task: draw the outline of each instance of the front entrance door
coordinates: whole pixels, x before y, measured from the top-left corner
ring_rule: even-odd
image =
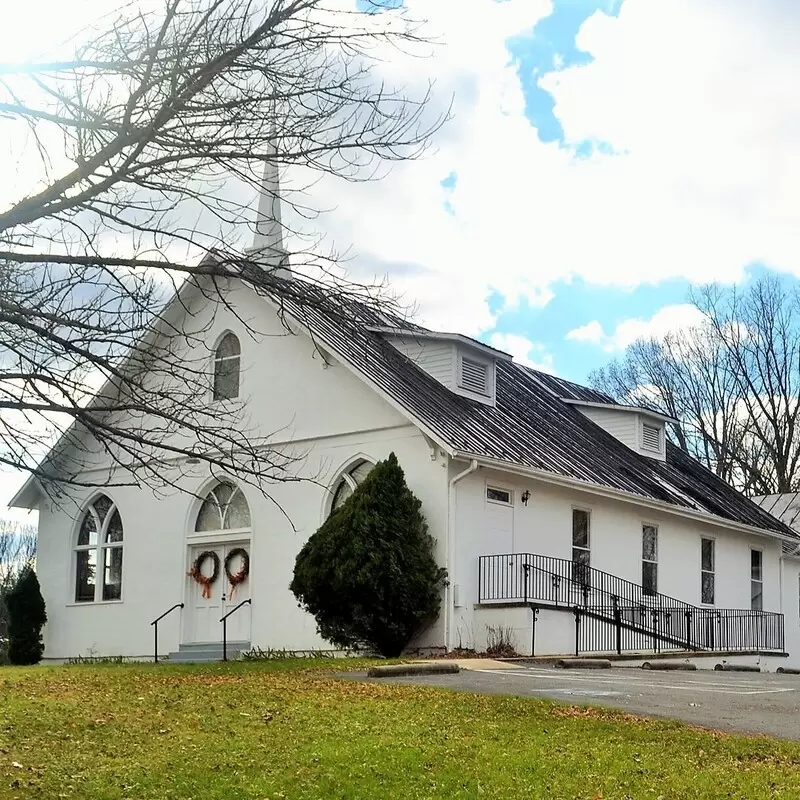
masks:
[[[227,543],[216,545],[194,545],[190,551],[190,567],[202,552],[214,551],[221,563],[217,580],[209,586],[204,597],[203,586],[191,577],[186,577],[189,583],[186,606],[186,627],[184,639],[186,643],[222,642],[222,626],[220,619],[244,600],[250,598],[250,576],[237,586],[232,588],[224,569],[225,561],[231,551],[240,548],[250,553],[249,543]],[[250,642],[250,605],[245,605],[227,619],[227,637],[229,642]],[[242,567],[242,558],[235,555],[230,564],[230,571],[234,576]],[[213,568],[211,558],[205,560],[202,570],[204,575],[210,576]]]

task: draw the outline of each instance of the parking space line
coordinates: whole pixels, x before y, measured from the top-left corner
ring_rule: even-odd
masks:
[[[660,689],[666,689],[685,692],[743,695],[776,694],[794,692],[798,690],[792,687],[763,689],[752,685],[748,686],[732,684],[688,682],[684,684],[672,684],[648,682],[638,677],[634,679],[621,676],[610,678],[580,676],[531,673],[530,671],[475,670],[473,671],[488,674],[527,678],[538,678],[546,680],[574,683],[581,683],[586,686],[597,685],[623,686],[633,690],[637,688]],[[536,687],[544,691],[549,691],[543,687]]]
[[[717,686],[727,688],[733,687],[750,688],[761,690],[764,686],[764,682],[745,677],[737,678],[731,676],[731,680],[722,681],[718,679],[712,681],[707,678],[716,677],[717,673],[711,672],[706,676],[701,671],[689,673],[678,673],[688,685]],[[624,681],[634,683],[653,683],[656,675],[662,675],[666,677],[666,673],[634,671],[632,669],[630,674],[624,676],[618,673],[597,673],[597,680]],[[592,679],[586,673],[558,674],[552,670],[540,669],[526,669],[528,675],[547,678],[553,677],[565,679],[580,680],[584,675],[588,679]],[[677,680],[677,674],[671,673],[672,680]],[[509,671],[501,671],[505,674],[509,674]],[[793,686],[788,690],[794,690]]]

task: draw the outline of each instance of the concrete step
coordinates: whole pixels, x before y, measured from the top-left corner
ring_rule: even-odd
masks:
[[[188,644],[183,644],[179,645],[179,652],[191,652],[199,650],[219,649],[221,651],[224,643],[220,642],[204,642]],[[227,644],[228,648],[247,649],[250,647],[250,642],[244,641],[228,640]]]
[[[180,645],[179,651],[169,653],[169,660],[173,663],[209,663],[223,660],[223,643],[210,642],[185,645]],[[236,659],[242,651],[250,649],[250,642],[234,641],[227,644],[227,656],[230,661]]]

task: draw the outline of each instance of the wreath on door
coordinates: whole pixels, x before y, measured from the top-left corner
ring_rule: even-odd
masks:
[[[212,550],[201,552],[194,561],[191,568],[187,574],[190,577],[203,587],[202,592],[202,598],[211,599],[211,586],[215,583],[218,578],[220,569],[220,559],[217,553]],[[207,560],[211,560],[213,567],[211,575],[205,575],[202,570]],[[226,560],[226,570],[227,568],[227,558]]]
[[[233,600],[235,595],[237,586],[244,582],[247,578],[249,574],[250,564],[250,559],[248,551],[241,547],[231,549],[225,559],[224,565],[225,573],[230,585],[229,599]],[[231,569],[231,564],[236,557],[240,557],[242,560],[241,568],[234,574]]]

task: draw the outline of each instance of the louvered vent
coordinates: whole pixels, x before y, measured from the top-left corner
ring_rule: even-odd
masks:
[[[489,394],[487,387],[487,381],[488,365],[480,362],[474,361],[463,356],[460,361],[460,375],[459,386],[465,390],[477,393],[485,396]]]
[[[661,435],[660,428],[652,426],[647,424],[643,424],[642,429],[642,443],[643,449],[660,452],[661,448]]]

